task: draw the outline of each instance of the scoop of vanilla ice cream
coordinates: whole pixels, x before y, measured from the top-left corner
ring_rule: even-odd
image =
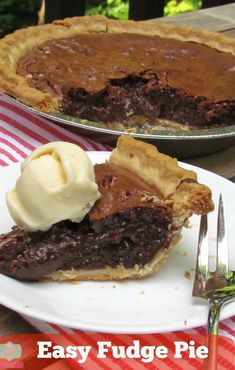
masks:
[[[17,181],[14,189],[9,191],[6,196],[7,205],[10,213],[15,222],[20,226],[29,231],[44,230],[48,229],[55,223],[68,219],[74,222],[80,222],[93,206],[96,201],[100,196],[97,185],[95,181],[95,175],[93,166],[87,154],[77,145],[65,142],[54,142],[42,146],[34,151],[21,165],[21,174]]]

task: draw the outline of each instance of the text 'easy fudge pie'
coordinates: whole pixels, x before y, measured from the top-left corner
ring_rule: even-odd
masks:
[[[235,124],[235,41],[220,34],[156,22],[117,21],[98,16],[96,17],[74,17],[44,25],[24,29],[7,36],[0,41],[0,89],[21,101],[43,112],[61,111],[67,115],[105,124],[108,128],[119,128],[135,132],[139,127],[147,133],[160,126],[182,129],[209,128]]]
[[[193,214],[204,214],[213,210],[213,203],[210,189],[205,185],[198,183],[196,173],[179,166],[176,159],[160,153],[154,146],[127,136],[119,138],[117,146],[112,152],[107,162],[93,166],[88,156],[75,144],[57,142],[44,145],[33,152],[21,165],[21,173],[14,188],[8,192],[6,198],[9,211],[17,225],[9,233],[0,235],[0,273],[19,279],[35,281],[47,279],[60,280],[106,280],[144,277],[158,270],[175,244],[179,241],[182,227],[188,225],[189,217]]]

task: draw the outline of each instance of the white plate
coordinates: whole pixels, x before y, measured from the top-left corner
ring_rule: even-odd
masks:
[[[166,332],[195,327],[206,323],[208,307],[204,300],[192,298],[193,273],[191,269],[195,267],[199,217],[193,217],[191,221],[192,228],[184,230],[182,239],[160,271],[148,278],[141,280],[130,280],[119,282],[82,282],[77,284],[71,283],[28,283],[18,281],[0,274],[0,303],[22,314],[48,322],[89,331],[121,333],[137,333]],[[182,165],[187,168],[193,169],[198,173],[199,181],[207,184],[213,190],[213,197],[216,202],[221,191],[224,196],[228,223],[229,245],[231,246],[235,239],[235,185],[221,177],[207,171],[188,165]],[[15,181],[19,173],[19,165],[14,165],[0,169],[0,209],[1,215],[0,232],[7,232],[13,224],[6,207],[4,198],[7,190],[14,186]],[[89,154],[93,162],[101,163],[108,158],[108,152],[93,152]],[[227,318],[235,313],[235,301],[223,307],[221,318]],[[191,271],[191,279],[187,279],[184,275],[185,271]],[[213,220],[212,226],[216,225]],[[211,238],[212,244],[215,239]],[[215,212],[211,217],[215,217]],[[235,264],[233,259],[233,268]]]

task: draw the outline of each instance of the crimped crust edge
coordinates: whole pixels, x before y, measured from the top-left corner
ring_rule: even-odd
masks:
[[[18,30],[0,40],[0,88],[3,92],[12,96],[18,100],[43,112],[52,112],[58,110],[59,104],[57,100],[48,93],[44,93],[28,85],[27,78],[20,76],[16,74],[16,66],[21,57],[33,48],[50,39],[66,37],[71,37],[79,33],[139,33],[149,35],[156,35],[166,38],[172,38],[177,40],[194,42],[199,43],[223,52],[235,55],[235,41],[221,34],[192,28],[183,26],[177,26],[160,22],[139,21],[117,21],[108,19],[103,16],[92,16],[92,22],[89,16],[79,17],[67,18],[55,21],[51,24],[40,25]]]

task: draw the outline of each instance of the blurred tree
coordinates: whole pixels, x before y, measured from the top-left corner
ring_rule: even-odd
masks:
[[[180,13],[187,12],[200,9],[202,4],[202,0],[169,0],[166,5],[164,11],[164,15],[175,15]]]
[[[110,18],[125,19],[129,18],[128,17],[129,1],[127,0],[103,0],[99,1],[95,0],[87,0],[86,7],[86,15],[102,14]]]
[[[4,36],[4,35],[13,31],[16,29],[24,27],[31,25],[37,24],[38,20],[38,12],[41,6],[41,0],[0,0],[0,37]]]
[[[93,7],[96,7],[100,5],[105,6],[107,6],[107,0],[86,0],[86,8],[89,9]]]

